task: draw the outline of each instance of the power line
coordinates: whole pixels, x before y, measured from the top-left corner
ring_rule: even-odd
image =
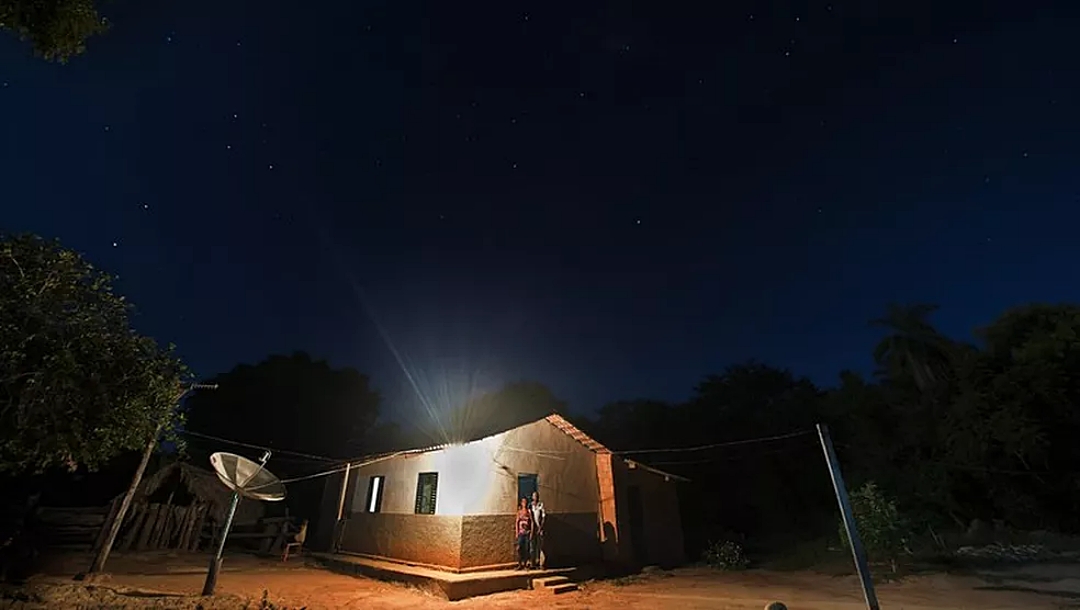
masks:
[[[780,435],[726,442],[690,447],[663,448],[621,451],[612,452],[621,455],[630,454],[687,452],[700,451],[717,448],[742,445],[780,440],[811,434],[814,432],[807,430]]]
[[[339,464],[344,463],[348,460],[343,460],[292,451],[271,448],[213,436],[188,430],[181,430],[181,434],[219,442],[261,451],[269,451],[275,454],[289,455],[301,458]]]
[[[806,449],[806,447],[788,446],[788,447],[750,454],[716,456],[716,457],[692,460],[681,460],[650,462],[649,465],[660,466],[689,465],[722,462],[729,462],[747,459],[752,459],[784,453],[798,449]]]

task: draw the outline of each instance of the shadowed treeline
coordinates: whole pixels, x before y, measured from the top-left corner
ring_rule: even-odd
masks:
[[[837,511],[814,423],[828,423],[850,489],[872,481],[921,528],[962,529],[974,520],[1001,520],[1017,528],[1078,532],[1080,495],[1074,479],[1080,468],[1080,449],[1074,441],[1080,431],[1080,307],[1069,305],[1031,305],[1012,309],[977,332],[973,343],[941,336],[928,321],[932,306],[893,307],[877,324],[884,336],[872,349],[878,370],[871,378],[840,371],[836,387],[822,388],[785,370],[749,360],[703,379],[684,403],[636,399],[611,403],[589,418],[576,415],[541,383],[519,382],[473,398],[437,422],[405,429],[380,419],[384,406],[365,375],[351,369],[335,369],[304,354],[273,356],[257,364],[241,366],[212,380],[221,389],[195,393],[185,405],[186,430],[274,449],[273,471],[284,478],[304,476],[335,467],[318,456],[339,459],[442,442],[479,438],[559,411],[613,450],[692,480],[679,488],[688,553],[694,558],[711,540],[739,539],[751,550],[771,550],[836,533]],[[294,513],[316,516],[322,480],[290,485],[289,505]],[[124,458],[92,480],[112,482],[84,488],[117,488],[101,496],[116,495],[130,476],[131,461]],[[188,457],[202,464],[210,451],[227,450],[255,453],[201,437],[186,436]]]

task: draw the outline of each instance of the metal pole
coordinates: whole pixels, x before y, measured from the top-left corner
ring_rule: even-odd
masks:
[[[223,560],[223,552],[227,537],[233,521],[235,512],[240,499],[240,490],[258,474],[264,467],[271,455],[271,451],[265,451],[257,470],[244,481],[237,481],[233,496],[228,511],[215,556],[211,558],[202,594],[204,596],[213,595],[216,585],[217,579]]]
[[[346,465],[340,492],[337,518],[334,529],[334,538],[332,543],[334,552],[337,552],[340,546],[340,541],[343,524],[344,511],[349,481],[351,467],[351,463]]]
[[[866,603],[868,610],[880,610],[864,548],[855,523],[847,491],[827,426],[822,423],[816,426],[830,474],[835,493],[841,512],[844,525],[851,547],[857,572],[860,579]]]
[[[203,596],[213,595],[214,591],[216,587],[217,577],[221,567],[223,558],[223,552],[227,536],[231,526],[240,497],[239,491],[234,491],[215,555],[211,559],[207,575],[202,592]]]
[[[340,493],[337,520],[340,521],[343,519],[344,510],[351,467],[351,464],[346,464],[346,467],[344,471],[344,475]]]

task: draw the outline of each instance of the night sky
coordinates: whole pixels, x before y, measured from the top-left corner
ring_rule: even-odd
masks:
[[[542,381],[581,412],[624,397],[685,398],[702,375],[753,357],[831,385],[842,367],[868,371],[877,331],[867,325],[893,301],[939,303],[939,328],[961,338],[1010,306],[1031,301],[1080,300],[1080,201],[1077,15],[1027,2],[656,2],[326,3],[303,8],[284,2],[123,2],[104,5],[114,28],[67,66],[43,63],[11,35],[0,37],[0,166],[3,228],[57,237],[120,277],[120,289],[138,305],[137,328],[172,343],[202,377],[295,348],[370,373],[390,409],[405,415],[417,401],[411,379],[430,401],[447,407],[468,392],[523,378]]]

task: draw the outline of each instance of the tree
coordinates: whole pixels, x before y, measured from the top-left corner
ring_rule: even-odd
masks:
[[[681,440],[679,425],[673,416],[674,408],[670,403],[654,400],[640,399],[642,400],[619,401],[605,405],[599,411],[596,418],[590,421],[583,422],[591,434],[611,447],[621,450],[627,450],[649,448],[660,446],[668,446]]]
[[[64,63],[83,52],[87,39],[108,29],[108,22],[99,15],[93,0],[0,0],[0,29],[11,30],[22,39],[31,41],[35,54],[49,61]]]
[[[1071,507],[1080,499],[1072,474],[1080,464],[1074,440],[1080,431],[1080,417],[1076,409],[1080,394],[1080,307],[1073,305],[1048,305],[1036,304],[1010,309],[980,332],[985,347],[964,371],[962,389],[949,414],[948,441],[954,461],[972,469],[967,477],[977,488],[983,517],[1000,516],[1035,527],[1051,526],[1074,528],[1080,526]],[[1005,478],[991,471],[1016,473]],[[1051,523],[1031,521],[1036,515]]]
[[[240,365],[210,381],[220,387],[212,392],[197,391],[186,401],[187,425],[192,431],[251,444],[348,460],[366,451],[361,441],[375,423],[379,413],[380,395],[372,388],[368,377],[352,368],[333,369],[326,361],[312,359],[307,353],[297,352],[289,356],[273,355],[254,365]]]
[[[895,380],[909,377],[918,389],[927,391],[947,378],[950,367],[951,342],[937,331],[928,321],[928,316],[938,309],[936,305],[916,304],[905,306],[891,305],[885,317],[871,321],[872,325],[887,329],[889,333],[875,348],[874,357],[883,375]]]
[[[567,414],[567,404],[555,396],[551,390],[541,383],[529,381],[510,382],[498,390],[481,394],[471,398],[447,415],[444,421],[436,422],[438,429],[426,432],[435,443],[462,442],[483,437],[522,425],[554,413]]]
[[[129,325],[130,305],[112,290],[112,277],[92,266],[77,253],[34,235],[1,235],[0,240],[0,473],[39,473],[56,466],[96,468],[124,451],[142,449],[157,429],[172,429],[179,421],[174,399],[189,373],[170,348],[162,349],[151,339],[135,333]]]

